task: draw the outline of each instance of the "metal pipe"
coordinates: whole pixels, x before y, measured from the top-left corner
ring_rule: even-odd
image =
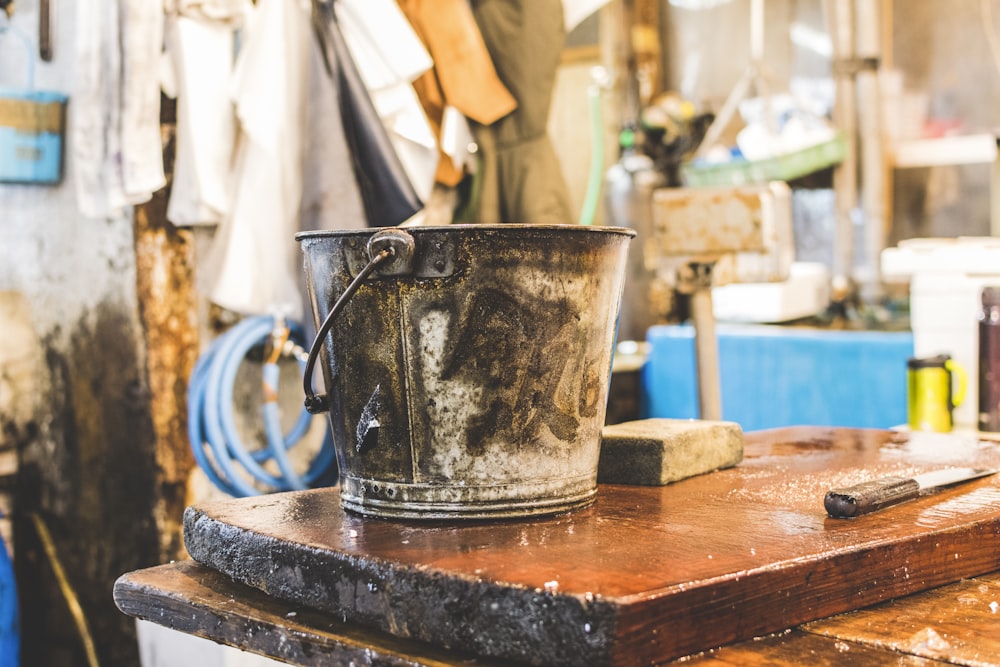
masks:
[[[854,57],[854,0],[823,0],[833,48],[833,67],[836,97],[833,112],[833,123],[844,133],[847,143],[846,158],[834,169],[835,223],[833,269],[833,300],[842,302],[850,297],[853,290],[854,241],[852,213],[857,201],[856,122],[855,118],[856,104],[854,78],[850,71],[849,61]]]
[[[722,420],[720,376],[718,350],[712,299],[712,289],[710,285],[697,288],[691,294],[691,317],[695,331],[695,350],[698,385],[700,419],[705,420]]]
[[[889,226],[888,221],[889,199],[887,193],[888,171],[883,135],[882,108],[878,65],[861,69],[857,74],[858,123],[861,175],[861,206],[863,214],[865,252],[860,274],[862,297],[867,300],[877,300],[882,294],[880,255],[888,242]],[[879,63],[881,58],[880,0],[856,0],[857,22],[857,55],[860,61]]]
[[[751,24],[750,41],[751,61],[754,65],[758,65],[763,62],[765,42],[764,0],[751,0],[751,9],[750,26]]]

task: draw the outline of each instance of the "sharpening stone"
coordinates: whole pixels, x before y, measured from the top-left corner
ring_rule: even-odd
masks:
[[[603,430],[598,472],[598,483],[640,485],[664,485],[693,476],[736,465],[742,460],[744,443],[742,427],[735,422],[660,418],[650,418],[605,426]]]

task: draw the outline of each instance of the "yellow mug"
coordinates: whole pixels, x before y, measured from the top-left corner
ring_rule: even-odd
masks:
[[[908,360],[908,425],[911,430],[950,432],[953,428],[953,409],[962,403],[965,397],[967,385],[967,375],[964,369],[947,354],[924,358],[912,358]],[[953,379],[957,381],[957,386],[953,392]]]

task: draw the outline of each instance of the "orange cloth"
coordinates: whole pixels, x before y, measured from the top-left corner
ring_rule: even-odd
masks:
[[[517,106],[517,101],[499,79],[479,29],[466,0],[396,0],[432,56],[434,67],[414,82],[414,87],[436,134],[440,138],[442,121],[445,105],[452,105],[467,117],[483,125],[489,125],[513,111]],[[455,186],[463,179],[464,171],[453,164],[452,159],[442,152],[435,179],[445,186]]]

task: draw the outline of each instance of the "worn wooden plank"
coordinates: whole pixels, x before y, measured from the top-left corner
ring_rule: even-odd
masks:
[[[339,621],[331,616],[271,598],[250,587],[238,584],[217,572],[192,561],[183,561],[126,574],[115,583],[115,601],[125,613],[166,627],[262,655],[304,666],[338,664],[435,667],[458,665],[497,667],[514,664],[476,657],[459,652],[444,651],[419,642],[409,641]],[[950,663],[898,653],[888,648],[867,645],[829,636],[793,629],[683,658],[678,662],[688,665],[765,665],[780,666],[852,664],[860,667],[890,664],[919,666],[942,665]]]
[[[160,190],[150,201],[135,208],[135,250],[137,294],[141,307],[139,312],[146,344],[145,370],[149,387],[148,401],[155,436],[156,484],[151,491],[156,499],[154,510],[160,541],[161,561],[185,557],[179,520],[189,501],[188,481],[195,464],[188,439],[186,397],[187,381],[196,361],[199,349],[198,298],[194,276],[194,247],[191,232],[174,227],[166,218],[168,190]]]
[[[114,594],[117,605],[129,615],[244,650],[304,666],[338,664],[443,667],[447,665],[499,666],[512,664],[439,649],[345,623],[327,615],[269,597],[252,588],[238,584],[219,573],[189,560],[127,574],[116,583]],[[858,665],[940,665],[964,662],[966,655],[940,656],[943,661],[898,653],[890,648],[870,645],[864,639],[855,642],[837,635],[789,630],[683,658],[679,662],[689,665]],[[921,594],[901,601],[895,606],[907,609],[909,600],[920,600]]]
[[[453,665],[500,667],[511,664],[496,660],[478,659],[463,652],[447,652],[422,643],[398,639],[387,634],[345,624],[330,616],[268,597],[256,590],[236,583],[217,572],[189,560],[124,574],[114,585],[115,604],[126,614],[183,632],[304,667],[338,665],[394,667],[443,667]]]
[[[827,490],[874,476],[908,474],[954,464],[984,466],[1000,465],[1000,447],[975,440],[866,430],[799,428],[747,434],[744,460],[739,466],[664,487],[602,486],[593,507],[545,519],[485,523],[424,523],[365,519],[340,510],[336,488],[213,503],[187,510],[184,539],[193,558],[260,590],[391,633],[444,646],[464,646],[479,654],[542,664],[645,665],[772,632],[1000,568],[1000,477],[986,478],[854,520],[828,519],[821,503]]]
[[[985,666],[1000,665],[1000,573],[969,579],[911,596],[903,600],[895,600],[868,608],[807,624],[803,628],[809,632],[841,640],[964,664]]]
[[[882,667],[889,664],[905,667],[940,667],[949,663],[909,655],[899,654],[890,650],[828,638],[795,630],[791,630],[691,656],[683,660],[683,664],[694,667],[730,665],[737,667],[800,667],[805,664],[814,667],[840,667],[844,665],[855,667]]]

